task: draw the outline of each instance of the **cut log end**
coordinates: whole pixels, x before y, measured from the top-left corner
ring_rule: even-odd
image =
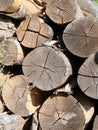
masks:
[[[33,86],[35,86],[42,90],[47,91],[54,89],[61,86],[63,84],[67,81],[68,77],[72,74],[72,70],[71,65],[69,61],[65,55],[61,52],[54,49],[50,47],[46,47],[47,46],[43,47],[39,47],[30,52],[25,58],[22,65],[23,73],[28,77],[29,81],[29,82],[33,83]]]
[[[78,56],[81,57],[87,57],[91,54],[97,51],[98,49],[98,18],[96,18],[93,16],[86,16],[88,17],[84,17],[77,20],[75,20],[66,27],[63,34],[63,39],[66,46],[69,51],[73,53],[73,54]]]
[[[38,107],[34,106],[33,106],[31,97],[30,92],[28,89],[27,84],[28,86],[28,79],[23,75],[17,75],[19,76],[15,76],[11,78],[4,84],[2,96],[3,96],[3,99],[8,108],[13,112],[22,116],[22,117],[26,117],[30,115],[35,112]]]
[[[46,13],[51,20],[56,23],[60,24],[64,24],[71,21],[75,18],[76,12],[76,4],[75,0],[61,0],[63,1],[59,0],[50,0],[47,2],[46,9]]]
[[[87,59],[80,68],[78,74],[78,82],[79,86],[84,93],[90,97],[95,98],[93,99],[98,99],[98,52],[97,52],[93,54],[87,58]]]
[[[57,130],[59,128],[61,130],[72,130],[72,127],[74,130],[79,129],[77,130],[82,130],[84,126],[84,121],[85,121],[83,112],[80,106],[75,99],[71,96],[67,96],[61,93],[61,94],[59,93],[58,95],[54,96],[51,97],[46,100],[42,106],[39,112],[39,120],[42,130]],[[47,121],[47,126],[46,124]]]
[[[42,45],[49,40],[52,39],[53,35],[53,31],[50,26],[49,27],[46,23],[45,24],[43,20],[35,15],[33,15],[32,18],[28,17],[22,22],[17,30],[17,35],[18,39],[21,43],[23,46],[30,48],[34,48]]]

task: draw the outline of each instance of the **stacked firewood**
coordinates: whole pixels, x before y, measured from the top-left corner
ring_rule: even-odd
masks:
[[[98,109],[98,64],[98,20],[96,12],[93,7],[97,7],[97,5],[89,0],[86,0],[87,9],[86,11],[83,5],[84,0],[40,0],[0,0],[0,129],[12,130],[81,130],[98,130]]]

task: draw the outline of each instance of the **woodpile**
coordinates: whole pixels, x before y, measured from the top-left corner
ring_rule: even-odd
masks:
[[[68,130],[98,130],[98,62],[98,23],[97,10],[93,7],[98,7],[95,3],[89,0],[44,0],[1,0],[0,3],[0,130]],[[85,4],[87,8],[84,7],[84,1],[87,4]]]

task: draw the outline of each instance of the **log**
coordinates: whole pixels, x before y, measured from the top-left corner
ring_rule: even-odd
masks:
[[[4,37],[5,39],[13,36],[16,30],[15,24],[11,21],[11,19],[0,14],[0,36]],[[0,1],[1,3],[1,0]],[[2,1],[3,1],[4,0],[2,0]]]
[[[8,115],[5,111],[5,113],[2,113],[0,116],[0,130],[22,130],[24,123],[25,122],[23,118],[21,118],[21,116],[13,114],[12,115]]]
[[[28,84],[28,79],[23,75],[18,75],[16,76],[15,76],[11,78],[5,83],[3,87],[3,91],[2,93],[3,99],[5,103],[9,110],[10,110],[16,114],[18,114],[23,117],[27,117],[36,111],[38,107],[34,106],[32,103],[31,95],[29,90],[27,86]]]
[[[49,0],[48,2],[47,0],[46,9],[45,11],[49,18],[54,22],[60,24],[64,24],[71,21],[75,18],[76,14],[76,1],[74,0],[61,0],[63,1],[59,0]]]
[[[52,90],[59,87],[64,84],[72,73],[72,69],[69,61],[65,55],[61,52],[50,47],[44,46],[42,47],[40,47],[36,48],[27,55],[23,61],[22,68],[24,75],[28,77],[30,83],[34,84],[33,85],[41,90],[46,91]]]
[[[47,41],[52,39],[53,35],[53,31],[52,31],[51,27],[50,27],[45,23],[44,22],[42,19],[35,15],[32,15],[31,19],[30,17],[26,17],[26,20],[23,21],[18,28],[16,32],[17,34],[18,39],[21,43],[23,46],[30,48],[34,48],[40,46],[45,42],[47,42]]]
[[[79,104],[75,98],[70,95],[70,96],[65,95],[67,94],[61,93],[56,94],[58,95],[54,95],[48,98],[44,103],[41,108],[39,112],[39,119],[40,125],[42,129],[43,130],[58,130],[56,129],[61,130],[81,130],[83,129],[85,120],[83,112]]]
[[[85,16],[91,15],[96,16],[98,17],[98,6],[95,2],[94,0],[77,0],[77,2],[82,10]]]
[[[11,6],[14,0],[6,0],[8,1],[4,0],[0,0],[0,11],[4,11],[5,10],[10,6]]]
[[[18,42],[16,38],[10,38],[6,40],[3,40],[0,45],[0,63],[1,63],[7,66],[15,64],[21,64],[22,60],[23,60],[24,56],[22,49],[19,42]]]
[[[93,129],[91,130],[97,130],[98,128],[98,114],[95,118],[93,126]]]
[[[38,5],[38,4],[33,1],[35,0],[8,0],[7,2],[4,0],[5,1],[1,0],[0,3],[0,11],[3,11],[3,14],[7,15],[14,18],[21,18],[27,15],[31,16],[32,14],[36,14],[40,12],[41,12],[42,7]],[[18,11],[19,10],[21,11]]]
[[[98,99],[98,52],[97,52],[93,54],[87,58],[87,59],[80,68],[78,74],[78,80],[77,78],[79,86],[84,93],[88,96],[95,99]]]
[[[95,111],[94,104],[89,98],[80,91],[77,91],[78,89],[76,91],[74,90],[77,85],[76,81],[73,81],[69,83],[65,85],[66,86],[59,89],[57,89],[54,93],[56,94],[60,92],[64,93],[67,94],[65,93],[71,94],[75,97],[73,98],[77,98],[76,99],[80,105],[84,113],[85,119],[85,123],[84,127],[85,129],[92,118],[94,114]]]
[[[98,49],[98,30],[97,32],[98,28],[98,18],[92,16],[88,16],[77,20],[75,20],[68,25],[65,29],[63,33],[63,39],[66,46],[69,51],[73,53],[73,54],[78,56],[80,57],[84,57],[84,58],[89,56],[91,54],[97,51]]]

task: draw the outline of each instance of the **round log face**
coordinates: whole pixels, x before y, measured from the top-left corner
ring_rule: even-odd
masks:
[[[1,42],[0,43],[0,63],[1,63],[8,66],[10,65],[17,64],[21,64],[22,61],[24,56],[23,57],[23,52],[19,42],[18,43],[17,39],[12,38],[14,39],[9,38],[11,39],[4,40]]]
[[[53,48],[44,46],[45,47],[39,47],[35,49],[28,54],[23,61],[22,67],[24,75],[28,77],[29,81],[29,82],[33,83],[33,86],[35,86],[42,90],[48,91],[58,87],[65,83],[68,78],[72,73],[72,69],[68,59],[67,58],[63,53],[54,49]]]
[[[30,48],[34,48],[40,46],[44,43],[48,41],[50,38],[51,40],[53,36],[53,32],[50,26],[49,27],[46,23],[45,24],[43,20],[35,15],[32,15],[32,18],[28,17],[21,23],[17,30],[17,35],[18,39],[21,43],[23,46]]]
[[[35,111],[37,108],[38,107],[34,107],[32,104],[32,102],[31,98],[30,93],[27,87],[28,82],[27,78],[23,75],[17,75],[19,76],[15,76],[11,78],[8,80],[7,81],[4,85],[2,94],[3,98],[4,101],[7,106],[10,110],[16,114],[18,114],[24,117],[28,116],[35,112]]]
[[[64,29],[63,38],[64,42],[69,51],[70,51],[75,55],[82,57],[87,57],[91,54],[97,51],[98,49],[98,18],[96,18],[92,16],[89,16],[81,18],[79,20],[75,20],[67,26],[65,30]]]
[[[46,13],[50,19],[56,23],[61,24],[63,24],[67,22],[71,21],[75,18],[76,12],[76,5],[75,0],[50,0],[47,2],[46,9]]]
[[[83,64],[80,68],[78,74],[78,83],[83,92],[90,97],[97,99],[98,99],[98,52],[93,54],[83,63]]]
[[[47,99],[42,106],[39,112],[39,120],[42,130],[82,130],[84,125],[84,121],[85,121],[83,112],[79,104],[78,104],[76,99],[71,96],[65,96],[64,94],[60,94],[60,92],[56,97],[55,95]]]
[[[7,41],[2,41],[0,47],[0,63],[7,65],[11,65],[15,63],[17,60],[17,47],[13,42]]]
[[[0,11],[4,11],[5,10],[12,5],[12,4],[14,0],[0,0]]]

